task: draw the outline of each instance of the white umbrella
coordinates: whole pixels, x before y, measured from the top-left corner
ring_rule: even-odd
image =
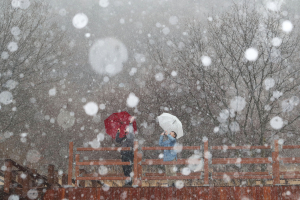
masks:
[[[183,133],[182,124],[179,119],[175,116],[168,113],[164,113],[159,116],[158,115],[158,120],[159,124],[162,128],[164,130],[168,132],[169,134],[172,131],[176,132],[177,136],[177,139],[183,136]]]

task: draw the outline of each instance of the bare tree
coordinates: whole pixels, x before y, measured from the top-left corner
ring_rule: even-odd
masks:
[[[0,28],[0,45],[1,51],[0,66],[0,113],[0,141],[2,152],[5,156],[9,156],[13,155],[18,160],[23,161],[26,155],[28,148],[36,148],[33,143],[23,141],[23,147],[19,134],[23,132],[29,133],[26,139],[36,142],[43,138],[36,138],[35,132],[41,131],[39,133],[41,136],[42,130],[50,127],[43,122],[46,112],[54,110],[49,103],[49,90],[54,83],[58,82],[64,78],[67,74],[65,69],[71,64],[70,59],[72,54],[64,27],[58,25],[58,18],[52,11],[48,4],[37,1],[30,1],[30,5],[22,5],[23,2],[15,1],[22,4],[17,5],[8,0],[0,2],[0,13],[1,17]],[[51,93],[55,94],[55,88]]]
[[[223,144],[262,145],[272,142],[274,138],[282,137],[289,133],[296,131],[296,123],[299,123],[299,108],[295,106],[299,105],[299,69],[298,65],[299,57],[299,33],[295,30],[290,32],[282,30],[282,24],[285,17],[279,12],[273,12],[255,7],[249,3],[243,3],[242,5],[234,4],[230,10],[215,17],[209,17],[206,25],[194,21],[189,23],[185,37],[175,39],[168,47],[169,51],[168,56],[164,56],[166,50],[157,44],[151,45],[150,54],[155,57],[154,61],[161,66],[168,72],[175,70],[178,75],[172,79],[173,83],[184,88],[185,101],[192,105],[197,106],[208,118],[204,119],[209,125],[210,131],[205,134],[219,138],[215,143]],[[291,18],[295,29],[297,22]],[[169,56],[172,59],[164,59]]]
[[[61,69],[65,67],[70,55],[70,51],[68,47],[68,41],[66,37],[65,32],[61,27],[56,24],[56,20],[47,4],[31,1],[31,5],[24,7],[15,7],[10,1],[6,0],[1,2],[0,9],[1,9],[0,36],[1,56],[0,63],[1,67],[0,72],[1,75],[0,80],[1,86],[0,91],[2,95],[1,122],[0,126],[2,132],[21,129],[25,124],[29,125],[33,120],[28,120],[34,118],[34,113],[38,118],[38,113],[41,110],[36,103],[37,99],[41,101],[47,98],[48,94],[44,95],[47,84],[60,80],[63,75]]]

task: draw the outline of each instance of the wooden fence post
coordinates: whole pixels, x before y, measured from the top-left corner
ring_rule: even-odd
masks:
[[[68,185],[68,175],[67,174],[63,174],[62,177],[62,185]]]
[[[279,147],[278,140],[275,140],[274,143],[274,152],[272,152],[272,162],[273,160],[272,169],[273,181],[273,185],[279,185],[280,183],[280,171],[279,154]]]
[[[92,187],[95,187],[96,188],[98,184],[96,180],[92,180],[91,183],[92,183]]]
[[[36,179],[32,177],[29,177],[29,187],[36,187]],[[36,175],[37,171],[36,169],[32,169],[30,170],[33,175]]]
[[[22,197],[26,198],[27,197],[27,193],[29,189],[29,187],[30,175],[28,173],[24,172],[22,173],[25,173],[21,176],[24,176],[20,178],[22,178]]]
[[[72,176],[73,172],[72,174],[73,170],[73,142],[70,142],[69,145],[69,156],[68,171],[68,185],[72,185]]]
[[[138,154],[138,160],[137,158],[138,166],[138,177],[137,175],[138,179],[138,187],[141,187],[142,185],[142,153],[138,153],[137,156]]]
[[[84,176],[86,173],[87,172],[83,169],[79,169],[79,176]],[[85,180],[80,180],[79,182],[79,186],[84,188],[85,186]]]
[[[205,186],[209,186],[209,166],[208,153],[209,155],[208,146],[208,140],[204,141],[204,184]]]
[[[47,175],[48,182],[51,186],[52,187],[54,183],[54,165],[49,164],[48,167],[48,177]]]
[[[79,175],[79,165],[78,167],[77,162],[81,161],[80,160],[80,156],[81,155],[77,154],[75,156],[75,163],[76,161],[75,168],[75,187],[78,187],[78,183],[77,178]]]
[[[8,194],[9,194],[11,182],[12,180],[12,164],[11,160],[6,160],[5,163],[6,168],[4,178],[4,192]]]
[[[138,141],[134,141],[134,150],[133,148],[134,152],[134,171],[133,184],[134,186],[138,186]]]

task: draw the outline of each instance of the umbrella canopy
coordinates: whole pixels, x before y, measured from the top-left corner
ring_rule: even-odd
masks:
[[[118,128],[120,128],[120,136],[121,138],[125,136],[125,131],[130,122],[131,117],[130,113],[129,115],[126,111],[122,111],[124,112],[114,113],[111,115],[106,119],[104,121],[106,132],[109,135],[114,139],[115,139]],[[134,119],[133,123],[133,127],[135,133],[137,130],[136,122]]]
[[[158,120],[159,124],[163,130],[167,131],[168,132],[175,131],[177,135],[177,139],[183,136],[183,133],[182,124],[179,119],[175,116],[168,113],[164,113],[159,116],[158,115]]]

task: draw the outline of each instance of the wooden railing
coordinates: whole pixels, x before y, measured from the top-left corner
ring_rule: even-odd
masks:
[[[133,179],[133,185],[138,186],[142,186],[142,180],[183,180],[190,179],[203,180],[204,186],[209,186],[211,180],[225,179],[224,177],[231,179],[243,179],[266,180],[273,180],[273,185],[280,184],[280,178],[285,179],[295,179],[300,178],[300,171],[288,172],[280,172],[280,163],[300,163],[300,157],[289,157],[283,158],[279,156],[279,147],[278,140],[275,139],[273,149],[270,145],[266,146],[211,146],[209,149],[208,141],[204,142],[203,147],[199,146],[184,146],[179,149],[182,150],[203,150],[203,170],[200,172],[193,172],[188,175],[183,175],[177,172],[176,176],[167,176],[163,173],[146,173],[142,174],[142,167],[149,165],[176,165],[199,164],[199,160],[183,159],[179,159],[176,161],[164,161],[161,159],[143,159],[141,153],[137,153],[139,149],[137,140],[135,141],[133,150],[134,154],[133,170],[134,174]],[[90,180],[124,180],[129,177],[122,176],[106,175],[101,176],[99,175],[89,174],[85,176],[79,176],[79,166],[96,165],[130,165],[133,163],[127,162],[123,162],[120,160],[106,160],[98,161],[100,160],[80,161],[80,154],[75,154],[75,174],[76,186],[78,186],[77,181]],[[256,150],[254,149],[268,150],[272,151],[272,158],[212,158],[212,153],[209,151],[228,150]],[[272,164],[272,173],[266,172],[210,172],[211,165],[232,165],[235,164]],[[77,148],[77,151],[112,151],[131,150],[130,148],[112,147],[103,147],[101,148]],[[175,149],[178,147],[141,147],[140,150],[143,151],[168,150]],[[69,169],[69,179],[73,168],[73,142],[70,142]],[[300,149],[300,145],[283,145],[280,149]]]
[[[75,186],[78,186],[78,181],[85,180],[90,180],[94,181],[99,180],[125,180],[129,177],[121,176],[94,176],[94,174],[88,174],[80,173],[79,165],[80,166],[91,166],[98,165],[96,166],[103,165],[103,166],[110,165],[130,165],[133,163],[127,162],[123,162],[120,160],[108,160],[100,161],[98,160],[80,161],[80,154],[76,154],[75,157]],[[117,151],[126,150],[128,151],[133,149],[129,147],[103,147],[101,148],[76,148],[77,152],[84,151]],[[69,149],[69,172],[72,171],[73,165],[72,167],[73,159],[73,142],[70,142]],[[69,174],[69,180],[70,182],[70,177],[72,177],[70,173]],[[135,152],[136,155],[137,151],[137,148]],[[137,168],[136,166],[133,167]]]
[[[26,197],[27,193],[30,189],[34,189],[41,193],[43,189],[51,187],[55,185],[59,187],[61,186],[58,181],[57,171],[54,170],[54,165],[48,165],[48,177],[38,174],[36,169],[31,169],[27,167],[21,165],[11,159],[5,159],[5,170],[0,173],[4,175],[4,192],[7,196],[12,193],[17,194],[22,197]]]

